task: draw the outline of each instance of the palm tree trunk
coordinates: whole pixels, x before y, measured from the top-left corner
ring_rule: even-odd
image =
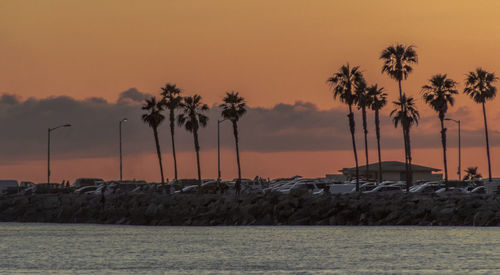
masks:
[[[172,108],[170,111],[170,125],[171,137],[172,149],[174,164],[174,171],[175,175],[174,178],[176,182],[178,178],[177,164],[176,160],[175,141],[174,137],[175,125],[175,118],[174,111]]]
[[[446,146],[446,130],[444,127],[444,115],[440,115],[441,131],[441,139],[443,151],[444,170],[445,176],[445,186],[447,190],[449,188],[448,183],[448,174],[447,165]]]
[[[407,139],[407,149],[408,153],[407,170],[407,192],[409,192],[409,189],[412,184],[413,177],[412,170],[412,162],[411,149],[410,132],[410,128],[408,124],[407,129]]]
[[[200,146],[199,146],[197,129],[193,129],[193,134],[195,147],[197,163],[198,180],[199,190],[200,194],[201,192],[201,182],[202,184],[201,173],[200,163],[199,154]]]
[[[353,149],[355,159],[356,171],[356,191],[358,192],[360,191],[359,186],[359,167],[357,153],[355,138],[355,126],[354,115],[352,111],[352,107],[353,106],[349,105],[349,114],[348,114],[350,130],[352,139]]]
[[[236,154],[237,158],[238,174],[238,178],[240,181],[241,183],[241,169],[240,165],[239,148],[239,143],[238,132],[237,123],[236,121],[232,121],[233,127],[233,133],[235,138]]]
[[[157,154],[160,168],[161,176],[161,183],[164,184],[164,177],[162,163],[160,147],[159,141],[158,132],[156,127],[153,127],[154,136],[155,140]]]
[[[485,103],[483,102],[482,104],[484,121],[485,131],[486,142],[487,156],[488,164],[489,182],[493,181],[492,180],[491,165],[490,157],[489,142],[488,134],[487,121],[485,106]]]
[[[366,164],[365,175],[368,179],[369,175],[369,166],[368,168],[369,162],[368,151],[367,136],[368,132],[367,127],[366,108],[367,107],[363,107],[362,110],[362,116],[364,133],[364,137],[365,153]]]
[[[375,117],[376,135],[377,140],[378,158],[379,162],[378,163],[378,180],[380,184],[382,181],[382,172],[381,155],[380,136],[380,126],[379,111],[377,108],[375,111]]]
[[[399,91],[399,96],[401,100],[402,97],[402,81],[400,78],[398,81]]]
[[[404,142],[405,158],[405,165],[407,186],[407,191],[409,191],[409,188],[410,184],[408,178],[409,180],[410,167],[409,169],[408,160],[409,156],[408,149],[409,148],[408,143],[407,127],[404,121],[402,124],[402,129]],[[402,102],[402,94],[403,96],[402,87],[402,80],[398,79],[400,102]],[[401,112],[405,111],[404,110],[403,105],[401,105]]]

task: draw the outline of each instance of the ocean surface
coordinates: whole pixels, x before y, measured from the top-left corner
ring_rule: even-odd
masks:
[[[224,274],[500,274],[500,228],[444,227],[299,227],[159,227],[73,224],[38,224],[0,223],[0,274]]]

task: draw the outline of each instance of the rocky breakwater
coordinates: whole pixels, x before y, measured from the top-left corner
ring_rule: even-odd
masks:
[[[138,194],[129,193],[108,196],[103,200],[101,196],[91,195],[59,194],[39,194],[28,196],[23,195],[4,197],[0,197],[0,222],[92,223],[148,225],[322,225],[403,225],[466,226],[500,226],[500,196],[491,196],[464,194],[450,195],[445,196],[432,194],[415,195],[411,194],[375,195],[361,194],[312,196],[307,193],[293,193],[288,195],[276,193],[264,194],[248,194],[236,199],[232,196],[213,195],[209,194],[198,195],[179,194],[173,195],[153,193],[147,194]]]

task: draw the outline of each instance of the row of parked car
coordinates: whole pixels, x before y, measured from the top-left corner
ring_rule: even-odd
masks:
[[[194,193],[235,193],[236,179],[232,181],[218,181],[211,179],[202,180],[201,187],[196,179],[184,179],[176,181],[171,181],[165,184],[157,183],[148,183],[144,181],[105,181],[99,178],[81,178],[76,180],[72,186],[61,184],[36,184],[24,182],[19,186],[16,181],[0,181],[0,187],[5,186],[2,191],[10,193],[21,192],[25,194],[36,193],[49,193],[62,192],[66,193],[106,195],[124,192],[142,193],[147,192],[160,192],[185,194]],[[324,178],[303,178],[299,176],[288,178],[280,178],[270,181],[257,178],[255,180],[243,179],[241,183],[241,193],[259,193],[278,192],[286,194],[293,192],[308,192],[314,195],[331,194],[342,194],[356,192],[355,181],[339,182]],[[409,193],[471,193],[484,194],[488,190],[479,182],[470,182],[466,184],[462,182],[457,186],[445,188],[443,181],[432,181],[428,182],[418,182],[411,187]],[[360,191],[364,193],[391,193],[406,192],[406,181],[385,181],[380,183],[360,181]]]
[[[289,193],[293,190],[307,190],[312,194],[319,195],[328,192],[331,194],[339,194],[356,192],[356,185],[355,181],[341,182],[332,182],[325,178],[311,179],[305,179],[298,177],[287,179],[279,179],[271,182],[268,188],[263,189],[263,192],[270,192],[275,191],[283,193]],[[462,183],[462,187],[452,187],[446,188],[443,181],[431,181],[427,182],[418,182],[409,189],[409,192],[414,193],[475,193],[482,194],[486,193],[486,188],[479,182],[472,182]],[[367,194],[374,193],[397,193],[406,192],[406,181],[384,181],[380,183],[360,181],[360,191]]]

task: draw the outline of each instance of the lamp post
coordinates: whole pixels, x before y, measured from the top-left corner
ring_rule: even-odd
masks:
[[[222,120],[218,120],[217,123],[217,133],[218,151],[218,175],[217,182],[220,182],[221,178],[220,160],[220,124],[224,121],[228,119],[224,119]]]
[[[50,183],[50,177],[51,173],[50,168],[50,136],[51,132],[57,129],[64,127],[70,127],[73,125],[69,124],[65,124],[52,128],[48,128],[48,148],[47,165],[47,183]]]
[[[460,181],[461,179],[461,124],[460,120],[457,120],[449,118],[445,118],[445,120],[450,121],[452,121],[458,124],[458,157],[459,155],[458,164],[458,169],[457,173]]]
[[[127,118],[123,118],[119,123],[119,145],[120,169],[120,181],[122,181],[122,124],[123,122],[127,122]]]

